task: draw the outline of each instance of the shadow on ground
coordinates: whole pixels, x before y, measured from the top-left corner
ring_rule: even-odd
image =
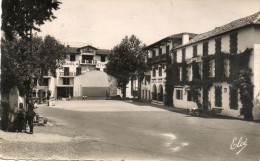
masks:
[[[185,115],[185,117],[195,117],[189,115],[189,111],[188,109],[184,109],[170,106],[165,106],[162,104],[153,103],[140,101],[141,100],[119,100],[122,101],[139,106],[149,106],[161,109],[167,110],[173,112],[179,113]],[[238,118],[226,116],[220,115],[213,115],[209,113],[206,111],[205,111],[201,114],[200,118],[209,119],[219,119],[236,120],[246,121],[248,120],[244,120],[243,118]],[[256,120],[252,121],[247,121],[249,122],[251,122],[260,123],[260,120]]]

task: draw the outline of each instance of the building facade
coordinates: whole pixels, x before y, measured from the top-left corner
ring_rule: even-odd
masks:
[[[188,43],[190,39],[194,37],[197,34],[189,33],[181,33],[179,34],[171,35],[148,46],[142,49],[147,51],[148,52],[147,61],[151,68],[151,72],[146,72],[141,84],[141,98],[147,100],[151,100],[158,103],[165,103],[166,99],[165,82],[166,84],[166,65],[167,61],[170,61],[171,53],[170,55],[170,50],[175,47],[182,44]]]
[[[252,75],[249,76],[254,87],[253,90],[253,97],[256,98],[260,90],[260,76],[259,72],[260,50],[260,12],[255,14],[232,22],[208,32],[196,36],[186,44],[178,46],[172,49],[172,63],[177,66],[176,71],[179,77],[175,83],[173,101],[175,107],[184,108],[193,108],[198,102],[202,105],[204,109],[215,108],[222,108],[222,113],[220,114],[235,117],[240,116],[241,114],[242,103],[240,99],[240,94],[236,82],[240,78],[243,71],[252,70]],[[258,118],[260,110],[253,109],[254,118]]]
[[[38,98],[38,92],[40,89],[43,90],[43,97],[46,98],[47,96],[47,91],[50,90],[52,95],[50,96],[58,99],[71,97],[80,99],[84,95],[90,97],[101,97],[116,96],[117,91],[115,78],[106,74],[105,71],[106,64],[108,61],[108,56],[111,52],[110,50],[100,49],[96,48],[92,46],[88,45],[80,48],[66,47],[66,58],[61,68],[57,69],[55,77],[49,73],[44,78],[44,86],[36,86],[33,93],[33,98]],[[37,82],[37,80],[34,81]]]

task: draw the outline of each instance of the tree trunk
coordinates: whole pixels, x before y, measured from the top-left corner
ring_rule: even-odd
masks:
[[[138,77],[138,99],[141,99],[141,79],[139,74]]]
[[[126,83],[124,83],[122,89],[123,98],[127,97],[126,96]]]

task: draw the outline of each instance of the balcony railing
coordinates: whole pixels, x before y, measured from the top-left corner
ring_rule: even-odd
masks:
[[[63,77],[72,77],[76,76],[76,73],[74,72],[60,72],[60,76]]]
[[[95,60],[80,60],[80,64],[83,65],[96,65],[97,61]]]
[[[35,87],[34,88],[34,89],[43,90],[48,90],[49,88],[49,86],[37,86]]]
[[[96,67],[100,68],[101,67],[105,67],[107,63],[108,62],[102,62],[98,61],[96,64]]]

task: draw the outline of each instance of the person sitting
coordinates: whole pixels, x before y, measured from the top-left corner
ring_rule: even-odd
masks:
[[[19,106],[19,108],[16,113],[15,127],[15,131],[17,130],[18,132],[22,132],[23,129],[25,129],[25,112],[23,108],[23,103],[20,103]]]

